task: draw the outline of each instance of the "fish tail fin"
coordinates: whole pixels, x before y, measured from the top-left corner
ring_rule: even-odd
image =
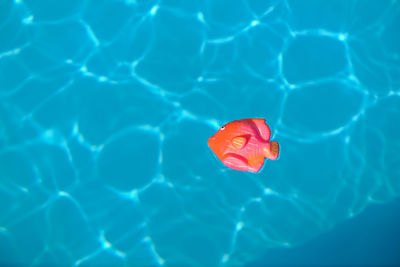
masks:
[[[280,151],[279,145],[277,141],[273,141],[268,144],[268,145],[264,150],[264,156],[269,159],[274,160],[276,160],[278,158],[279,154],[279,149]]]

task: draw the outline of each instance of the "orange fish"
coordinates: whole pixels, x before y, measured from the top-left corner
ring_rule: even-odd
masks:
[[[265,119],[257,118],[252,119],[243,119],[230,122],[220,128],[215,135],[209,138],[208,145],[218,158],[222,161],[224,165],[232,169],[243,171],[258,172],[264,164],[264,159],[267,158],[273,160],[277,159],[279,154],[279,144],[275,141],[269,142],[271,132],[269,126],[266,124]]]

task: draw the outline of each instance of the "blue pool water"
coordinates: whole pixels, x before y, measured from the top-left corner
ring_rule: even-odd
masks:
[[[333,229],[314,238],[299,246],[288,248],[276,248],[268,250],[262,257],[246,265],[247,267],[270,266],[398,266],[400,261],[400,257],[399,253],[400,249],[400,230],[398,226],[400,222],[400,216],[398,216],[400,208],[400,200],[398,199],[388,204],[375,204],[371,205],[358,215],[351,220],[347,220],[337,225]]]
[[[294,251],[358,218],[373,222],[377,217],[359,215],[373,205],[382,210],[400,195],[400,7],[399,1],[364,0],[297,1],[211,0],[186,1],[170,0],[0,0],[0,265],[133,266],[225,266],[275,264],[296,265],[301,259],[294,257],[292,262],[277,259],[281,250]],[[226,169],[207,146],[207,140],[224,123],[237,119],[264,117],[281,147],[279,160],[266,162],[260,173],[245,173]],[[311,247],[303,253],[324,255]],[[347,234],[338,234],[337,238],[345,242]],[[317,263],[326,264],[331,261],[328,257]],[[359,262],[348,258],[347,264]]]

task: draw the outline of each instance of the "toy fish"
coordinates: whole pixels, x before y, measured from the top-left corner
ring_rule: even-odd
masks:
[[[208,145],[218,158],[222,161],[224,165],[232,169],[243,171],[257,172],[263,167],[265,157],[266,158],[273,160],[277,159],[279,154],[279,144],[275,141],[269,142],[271,132],[269,126],[266,124],[265,119],[257,118],[252,119],[243,119],[230,122],[221,127],[216,133],[216,134],[209,138]]]

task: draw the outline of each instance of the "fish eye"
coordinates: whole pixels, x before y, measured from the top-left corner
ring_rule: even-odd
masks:
[[[225,129],[225,125],[221,127],[220,130],[224,130]]]

